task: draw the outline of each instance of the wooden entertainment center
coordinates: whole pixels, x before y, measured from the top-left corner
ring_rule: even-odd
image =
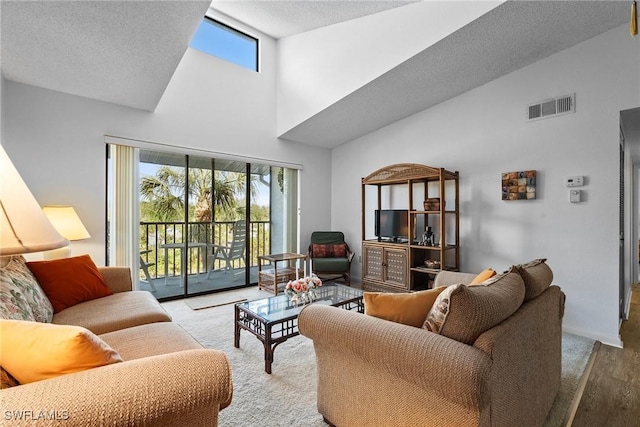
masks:
[[[374,172],[362,179],[362,260],[363,264],[362,281],[363,289],[369,291],[398,292],[407,292],[430,288],[432,279],[440,270],[458,271],[460,263],[459,232],[459,173],[417,164],[404,163],[387,166]],[[407,215],[408,227],[406,239],[386,239],[379,235],[374,238],[366,226],[367,220],[371,220],[376,212],[384,209],[403,210],[399,213]],[[367,192],[371,193],[371,188],[375,189],[377,201],[375,208],[367,207]],[[423,238],[423,232],[428,225],[435,232],[435,242]],[[383,197],[386,203],[383,208]]]

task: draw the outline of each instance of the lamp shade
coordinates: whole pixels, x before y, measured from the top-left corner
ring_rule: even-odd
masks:
[[[67,246],[70,242],[57,232],[44,214],[42,210],[15,168],[2,146],[0,146],[0,256],[45,251]]]
[[[57,206],[44,206],[43,211],[54,227],[62,236],[71,241],[86,239],[91,237],[73,207],[69,206],[55,205]]]

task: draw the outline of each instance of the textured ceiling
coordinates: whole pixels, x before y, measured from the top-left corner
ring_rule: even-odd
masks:
[[[525,66],[627,22],[629,17],[629,2],[596,1],[574,2],[547,1],[537,2],[525,1],[504,3],[468,25],[352,93],[280,136],[284,139],[332,148],[438,104]]]
[[[185,51],[192,36],[211,3],[207,1],[2,1],[0,5],[1,23],[0,29],[2,72],[6,79],[53,90],[150,111],[154,110]],[[629,1],[540,2],[518,1],[504,4],[383,75],[285,133],[282,138],[325,147],[334,147],[437,104],[626,22],[629,17]],[[218,11],[274,37],[281,37],[348,20],[407,4],[412,1],[282,1],[216,0],[212,7]]]
[[[333,0],[316,1],[312,0],[282,1],[227,0],[213,0],[211,8],[231,17],[272,37],[277,39],[376,13],[393,8],[416,2],[421,0],[402,1],[398,0],[351,0],[347,1]]]
[[[6,79],[53,90],[150,111],[154,110],[184,53],[192,36],[210,5],[208,1],[2,1],[1,10],[2,73]]]

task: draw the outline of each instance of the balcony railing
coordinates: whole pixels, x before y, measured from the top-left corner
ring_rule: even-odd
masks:
[[[164,277],[167,270],[167,277],[182,276],[181,255],[183,249],[165,248],[166,244],[184,244],[186,235],[189,243],[194,245],[189,247],[186,262],[187,274],[193,274],[206,273],[209,262],[207,257],[212,254],[213,245],[219,245],[226,246],[231,244],[233,221],[226,222],[193,222],[186,224],[182,222],[140,222],[140,250],[141,258],[146,264],[150,264],[148,270],[152,278]],[[256,267],[258,263],[258,256],[269,253],[270,243],[270,229],[268,221],[251,221],[247,230],[246,250],[250,250],[248,263],[250,267]],[[226,267],[226,263],[218,259],[214,261],[213,269]],[[233,269],[244,267],[244,262],[240,260],[232,260]],[[185,227],[188,227],[188,233],[185,233]]]

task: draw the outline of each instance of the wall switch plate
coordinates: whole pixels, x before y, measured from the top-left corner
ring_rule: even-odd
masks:
[[[581,202],[581,190],[570,190],[569,192],[570,198],[570,202],[572,203],[576,203]]]
[[[584,177],[582,176],[571,176],[566,178],[565,183],[567,187],[576,187],[583,186],[584,184]]]

